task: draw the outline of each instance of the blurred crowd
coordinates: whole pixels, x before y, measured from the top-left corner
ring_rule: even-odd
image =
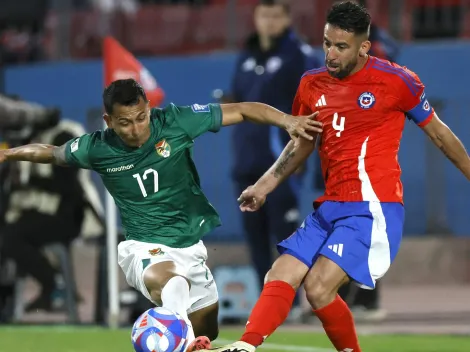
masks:
[[[66,58],[81,58],[98,57],[101,53],[101,38],[105,35],[112,35],[134,53],[144,55],[173,54],[213,50],[234,49],[243,45],[244,39],[254,27],[250,18],[257,0],[25,0],[3,0],[0,15],[0,65]],[[378,0],[370,3],[370,10],[377,24],[400,40],[408,41],[413,39],[470,36],[470,11],[463,1],[404,1]],[[329,0],[291,0],[293,25],[310,44],[316,45],[321,42],[321,17],[333,1]]]
[[[23,308],[25,312],[41,310],[51,311],[57,304],[63,307],[65,290],[62,267],[44,253],[45,247],[52,244],[60,245],[66,250],[77,237],[91,235],[84,224],[92,218],[91,233],[101,235],[103,231],[101,224],[101,204],[94,185],[86,171],[49,165],[35,165],[21,162],[0,164],[0,321],[12,321],[15,304],[24,292],[16,292],[19,296],[15,296],[15,290],[21,290],[19,285],[21,277],[33,277],[40,286],[39,294]],[[2,148],[13,147],[29,143],[41,143],[59,146],[72,138],[85,133],[84,128],[78,123],[62,117],[59,109],[45,107],[34,103],[23,101],[19,97],[0,95],[0,133],[2,137]]]

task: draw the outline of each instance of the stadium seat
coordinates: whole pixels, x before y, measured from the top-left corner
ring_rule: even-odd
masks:
[[[96,57],[101,54],[101,39],[102,35],[100,33],[100,15],[98,12],[84,11],[80,11],[72,14],[70,24],[70,50],[72,58],[83,58]]]
[[[322,13],[326,13],[328,6],[324,1],[318,3],[301,1],[303,2],[296,2],[292,3],[292,10],[293,26],[296,31],[309,43],[321,44],[323,37],[323,29],[324,23],[317,20],[312,20],[312,18],[319,18]]]
[[[461,38],[466,39],[470,39],[470,0],[465,0],[463,4],[462,5],[462,29],[460,34]]]
[[[236,13],[236,43],[238,47],[244,44],[248,36],[253,33],[254,29],[253,16],[254,12],[255,4],[245,3],[244,5],[243,3],[239,4],[237,2]]]
[[[190,35],[185,43],[184,48],[186,51],[195,52],[202,52],[210,50],[220,49],[225,48],[228,28],[227,16],[228,17],[227,9],[225,5],[213,5],[192,9],[190,23],[191,31]]]
[[[141,8],[135,15],[128,15],[126,19],[126,35],[124,39],[124,45],[132,52],[139,55],[173,54],[181,52],[183,45],[189,32],[193,30],[188,24],[191,10],[188,6],[169,6],[159,5],[151,6],[150,5]]]
[[[457,38],[455,37],[468,38],[470,35],[470,26],[468,23],[470,8],[470,0],[441,0],[437,1],[415,0],[404,2],[401,19],[403,36],[404,41],[410,41],[414,39],[449,38]]]
[[[239,5],[247,4],[251,4],[253,5],[258,3],[260,1],[258,0],[238,0],[235,2]],[[230,1],[226,0],[210,0],[209,3],[209,5],[225,5]]]

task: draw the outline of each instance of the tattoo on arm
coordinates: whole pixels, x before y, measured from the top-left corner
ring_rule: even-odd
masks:
[[[63,145],[59,147],[54,147],[53,152],[53,159],[54,163],[58,165],[65,166],[67,165],[66,156],[66,144]]]
[[[287,154],[282,156],[278,161],[276,166],[273,172],[273,177],[278,178],[282,177],[284,173],[286,168],[290,161],[295,155],[295,150],[290,150]]]

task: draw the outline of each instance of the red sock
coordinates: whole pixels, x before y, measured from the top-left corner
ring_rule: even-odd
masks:
[[[334,346],[338,351],[361,352],[355,328],[353,316],[349,308],[339,295],[337,295],[334,301],[324,307],[314,311],[323,324],[323,327],[327,335]]]
[[[265,338],[270,335],[284,322],[288,315],[295,297],[296,292],[288,283],[281,281],[274,281],[266,284],[258,300],[249,317],[246,328],[241,340],[256,347],[262,344]]]

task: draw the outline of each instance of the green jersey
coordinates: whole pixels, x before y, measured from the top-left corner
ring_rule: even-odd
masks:
[[[107,189],[114,199],[121,216],[127,239],[161,244],[177,248],[187,247],[197,243],[204,234],[220,225],[220,218],[201,190],[200,181],[192,156],[192,150],[195,138],[207,131],[216,132],[221,128],[222,114],[220,106],[215,104],[179,107],[172,104],[164,109],[152,109],[150,123],[151,135],[148,141],[139,148],[132,148],[125,145],[112,129],[87,134],[68,142],[66,148],[66,157],[68,164],[82,168],[92,169],[99,173]]]

